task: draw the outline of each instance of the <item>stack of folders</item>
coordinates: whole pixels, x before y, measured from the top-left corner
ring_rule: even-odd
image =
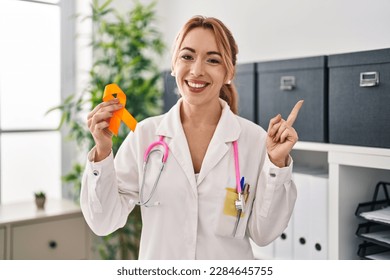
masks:
[[[361,217],[368,221],[373,221],[366,224],[360,225],[358,229],[357,234],[362,239],[366,240],[366,245],[371,244],[370,250],[363,257],[367,259],[390,260],[390,207],[385,207],[385,208],[367,212],[360,213]],[[361,229],[365,226],[365,230]]]
[[[328,171],[321,169],[316,169],[307,167],[294,167],[293,176],[293,180],[297,188],[297,199],[293,214],[288,226],[280,237],[266,247],[258,247],[252,244],[254,254],[256,258],[263,259],[276,259],[285,260],[296,259],[300,260],[311,259],[328,259],[327,231],[328,227]]]
[[[359,245],[358,256],[364,259],[390,260],[390,200],[388,188],[390,187],[390,182],[384,182],[382,181],[377,183],[375,188],[373,200],[372,201],[359,203],[355,213],[355,215],[365,222],[359,224],[356,234],[364,242]],[[379,199],[379,191],[383,189],[384,199]]]
[[[361,213],[360,216],[361,216],[367,220],[370,220],[385,223],[390,225],[390,207],[385,207],[385,208],[377,210],[366,212]]]

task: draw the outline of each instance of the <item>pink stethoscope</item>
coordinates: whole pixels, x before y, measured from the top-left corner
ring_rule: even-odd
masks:
[[[149,145],[144,154],[143,174],[139,197],[140,198],[139,202],[133,202],[140,206],[151,207],[156,206],[160,204],[160,202],[156,202],[152,204],[149,203],[153,196],[157,187],[159,179],[166,163],[169,153],[169,149],[167,144],[164,140],[164,136],[160,136],[158,141],[154,142]],[[162,153],[162,157],[160,170],[154,183],[152,190],[147,198],[148,199],[144,199],[144,191],[145,177],[149,160],[150,155],[155,152],[159,152]],[[238,148],[237,141],[233,141],[234,157],[235,164],[236,186],[237,191],[238,195],[238,199],[234,202],[237,210],[242,210],[244,207],[244,199],[242,193],[242,187],[240,183],[240,174],[238,154]],[[157,146],[162,146],[164,151],[157,149],[153,149]]]

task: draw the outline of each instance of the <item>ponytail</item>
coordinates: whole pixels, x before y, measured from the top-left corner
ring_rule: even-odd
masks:
[[[238,94],[235,86],[233,82],[230,84],[226,84],[222,86],[220,93],[220,98],[227,102],[231,110],[234,114],[238,114]]]

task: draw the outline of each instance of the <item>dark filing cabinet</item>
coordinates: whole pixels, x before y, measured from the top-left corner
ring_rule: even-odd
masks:
[[[239,115],[251,121],[256,122],[257,113],[256,112],[256,63],[248,63],[244,64],[238,64],[236,67],[236,75],[234,81],[235,86],[236,86],[239,98]]]
[[[329,139],[331,143],[364,146],[390,148],[390,49],[375,50],[334,55],[329,56]]]
[[[319,56],[317,57],[312,57],[284,60],[261,62],[257,64],[258,85],[258,123],[266,130],[268,129],[269,121],[279,113],[286,119],[297,101],[304,99],[304,104],[300,111],[294,126],[299,136],[299,140],[317,142],[328,142],[327,104],[328,100],[327,83],[327,56]]]
[[[163,99],[164,107],[163,105],[164,113],[169,111],[176,103],[179,98],[179,94],[178,89],[176,83],[175,77],[171,76],[171,70],[167,70],[162,72],[163,82],[164,86]]]

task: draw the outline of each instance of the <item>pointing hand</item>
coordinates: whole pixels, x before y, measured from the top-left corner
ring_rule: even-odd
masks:
[[[289,155],[293,147],[298,140],[298,135],[293,127],[293,123],[294,123],[298,115],[299,111],[302,106],[304,101],[300,100],[295,105],[287,119],[288,120],[284,120],[280,114],[271,119],[269,123],[267,139],[267,151],[270,159],[276,166],[280,167],[284,167],[288,165],[288,161]]]

